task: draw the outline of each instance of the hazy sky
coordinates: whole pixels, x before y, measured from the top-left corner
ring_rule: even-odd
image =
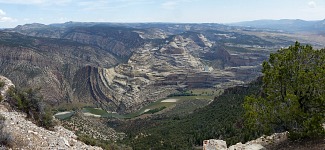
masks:
[[[200,23],[204,22],[209,23],[226,23],[253,20],[262,19],[293,19],[316,20],[321,20],[325,19],[325,0],[0,0],[0,28],[10,27],[14,27],[21,24],[30,23],[42,23],[46,24],[55,23],[60,23],[69,21],[90,22],[176,22],[189,23],[196,22]]]

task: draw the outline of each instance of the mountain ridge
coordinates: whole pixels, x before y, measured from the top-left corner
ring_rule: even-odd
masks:
[[[323,20],[307,21],[299,19],[291,19],[269,20],[265,19],[267,20],[260,20],[246,21],[234,23],[230,23],[229,25],[236,26],[249,27],[265,29],[280,30],[288,32],[317,32],[324,33],[325,23],[325,19]]]

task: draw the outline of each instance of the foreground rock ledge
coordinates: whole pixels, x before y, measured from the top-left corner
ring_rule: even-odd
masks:
[[[244,144],[240,143],[238,143],[227,148],[227,145],[225,141],[221,140],[212,139],[203,141],[203,150],[264,150],[266,149],[264,146],[271,144],[279,143],[287,139],[288,132],[284,132],[282,133],[275,133],[269,136],[263,136],[255,140],[250,141]]]
[[[11,142],[12,148],[17,149],[23,148],[26,149],[73,149],[79,150],[83,149],[92,150],[100,150],[103,148],[90,146],[82,142],[77,140],[77,136],[73,132],[66,129],[61,126],[56,126],[54,131],[50,131],[43,128],[37,126],[33,123],[25,119],[26,115],[21,113],[15,112],[8,112],[6,108],[2,105],[0,105],[0,114],[6,118],[4,125],[3,131],[11,138]]]
[[[6,138],[9,142],[10,147],[13,149],[43,150],[44,149],[49,150],[47,149],[74,150],[102,150],[102,148],[98,147],[89,146],[82,142],[77,140],[77,136],[73,132],[68,130],[61,126],[55,126],[53,131],[48,130],[41,127],[39,127],[30,121],[26,120],[26,114],[18,112],[10,111],[9,112],[7,108],[2,101],[0,104],[0,113],[5,119],[2,125],[3,127],[1,131],[1,136]],[[5,82],[5,86],[0,89],[2,96],[5,95],[10,86],[14,86],[11,81],[7,78],[0,76],[1,81]]]

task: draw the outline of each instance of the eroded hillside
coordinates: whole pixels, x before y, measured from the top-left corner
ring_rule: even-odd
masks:
[[[101,107],[109,111],[124,113],[131,112],[149,103],[165,97],[175,92],[193,88],[224,88],[245,83],[254,79],[259,76],[260,64],[267,59],[268,53],[291,44],[290,35],[268,32],[261,34],[248,30],[216,24],[115,24],[71,23],[50,25],[32,24],[21,26],[1,32],[1,45],[0,61],[1,73],[13,79],[14,83],[23,86],[41,87],[46,100],[58,104],[64,102],[82,102]]]

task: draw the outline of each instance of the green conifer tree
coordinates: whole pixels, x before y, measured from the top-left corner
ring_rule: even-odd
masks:
[[[296,41],[295,45],[285,49],[280,49],[277,53],[271,54],[268,63],[266,60],[263,64],[263,84],[261,96],[249,96],[245,98],[244,107],[246,111],[245,115],[246,119],[246,126],[251,129],[257,131],[259,130],[265,133],[269,133],[283,131],[289,131],[289,135],[294,138],[322,136],[324,135],[324,129],[321,125],[324,123],[325,109],[325,50],[315,50],[309,45],[302,45]]]

